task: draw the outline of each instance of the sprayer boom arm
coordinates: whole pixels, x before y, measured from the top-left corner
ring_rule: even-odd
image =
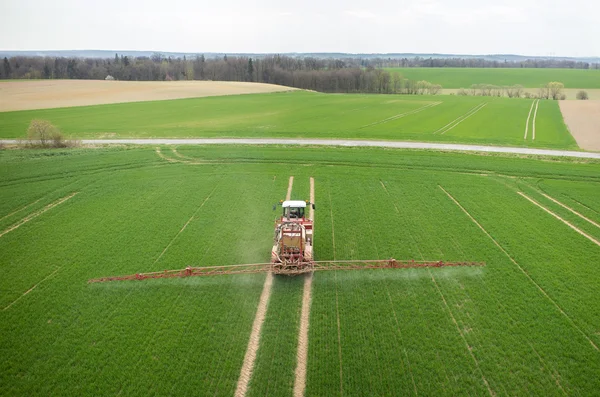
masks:
[[[216,266],[200,267],[188,267],[184,269],[174,270],[166,270],[159,272],[142,273],[120,276],[103,277],[89,280],[89,283],[112,281],[135,280],[166,278],[179,278],[197,276],[206,276],[232,274],[243,274],[269,272],[277,274],[295,275],[314,271],[331,270],[388,269],[423,268],[449,267],[464,266],[485,266],[484,262],[458,262],[399,260],[391,259],[386,260],[367,260],[345,261],[319,261],[311,262],[305,267],[301,269],[288,269],[284,270],[276,268],[273,263],[262,263],[239,265]]]

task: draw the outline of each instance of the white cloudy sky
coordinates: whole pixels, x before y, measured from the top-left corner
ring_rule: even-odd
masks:
[[[600,56],[600,1],[596,0],[348,0],[304,0],[300,1],[264,0],[230,0],[226,1],[186,0],[78,0],[0,0],[0,50],[92,49],[191,52],[333,52],[368,53],[400,52],[481,54],[508,53],[531,55],[581,56]]]

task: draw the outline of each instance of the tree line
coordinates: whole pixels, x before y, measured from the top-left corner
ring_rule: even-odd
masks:
[[[349,60],[353,62],[360,61],[361,64],[366,64],[376,67],[419,67],[442,68],[446,67],[453,68],[553,68],[576,69],[600,69],[600,63],[592,63],[579,61],[555,59],[529,59],[518,61],[506,60],[502,61],[479,58],[425,58],[419,56],[412,58],[376,58],[365,60]]]
[[[564,84],[560,82],[549,82],[537,90],[537,94],[527,91],[521,85],[505,86],[499,86],[488,84],[474,84],[468,89],[461,88],[456,93],[456,95],[463,96],[492,96],[501,97],[505,95],[510,98],[533,98],[544,99],[563,100],[567,98],[563,91],[564,89]],[[587,92],[583,91],[579,91],[577,94],[577,99],[588,99]]]
[[[382,69],[388,67],[530,67],[597,68],[599,64],[561,60],[530,60],[515,62],[503,62],[467,58],[381,58],[325,58],[270,55],[252,58],[243,56],[208,58],[201,54],[191,57],[172,58],[156,53],[148,57],[131,57],[115,54],[114,58],[78,58],[17,56],[3,59],[3,64],[0,70],[0,79],[104,79],[108,77],[120,80],[145,81],[182,80],[202,80],[241,81],[270,83],[323,92],[352,93],[358,92],[371,93],[433,94],[440,93],[441,86],[424,81],[416,81],[404,78],[401,74]],[[498,89],[492,88],[497,95]]]
[[[18,56],[4,59],[0,74],[0,79],[111,79],[136,81],[202,80],[256,82],[276,84],[322,92],[339,93],[435,94],[440,92],[442,87],[425,81],[417,81],[404,78],[397,72],[392,72],[370,65],[363,66],[341,59],[300,58],[276,55],[254,58],[239,56],[208,59],[201,55],[190,58],[170,58],[157,53],[149,57],[131,57],[115,54],[114,58],[103,59],[93,58],[35,57]]]

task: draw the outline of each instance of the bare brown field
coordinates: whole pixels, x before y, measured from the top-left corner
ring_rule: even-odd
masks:
[[[591,100],[587,101],[559,101],[559,105],[565,122],[580,148],[587,150],[600,151],[600,100]]]
[[[266,93],[282,91],[295,90],[295,88],[270,84],[242,82],[202,81],[148,81],[138,82],[126,81],[70,80],[36,80],[32,81],[14,81],[0,82],[0,112],[10,111],[81,106],[103,104],[201,97],[258,93]]]

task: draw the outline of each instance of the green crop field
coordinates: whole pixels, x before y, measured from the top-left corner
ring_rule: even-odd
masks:
[[[544,160],[507,155],[487,155],[359,148],[224,146],[162,148],[136,147],[57,150],[0,150],[0,386],[0,395],[233,395],[266,275],[255,274],[87,284],[88,278],[196,266],[261,262],[269,260],[272,238],[273,204],[285,196],[289,175],[296,176],[291,198],[308,199],[308,177],[316,180],[315,252],[318,259],[415,259],[487,262],[483,267],[315,272],[313,276],[306,395],[594,395],[600,388],[600,242],[600,183],[600,162],[549,158]],[[292,395],[303,278],[275,277],[248,395]],[[354,106],[359,108],[366,97],[356,96]],[[413,99],[403,109],[418,108]],[[519,191],[554,214],[536,206]]]
[[[577,69],[513,68],[390,68],[386,70],[399,72],[403,77],[414,80],[425,80],[435,84],[439,84],[445,89],[468,88],[474,84],[489,84],[503,86],[519,84],[527,88],[537,88],[549,82],[554,81],[562,82],[566,88],[596,89],[600,88],[600,69]]]
[[[0,138],[22,138],[31,119],[47,119],[56,125],[67,135],[80,138],[118,138],[233,137],[332,138],[430,141],[576,149],[577,145],[565,126],[557,101],[541,101],[536,118],[536,135],[533,141],[531,132],[524,140],[525,126],[533,100],[523,99],[441,96],[351,95],[324,94],[298,91],[285,93],[231,96],[134,103],[0,113]]]

